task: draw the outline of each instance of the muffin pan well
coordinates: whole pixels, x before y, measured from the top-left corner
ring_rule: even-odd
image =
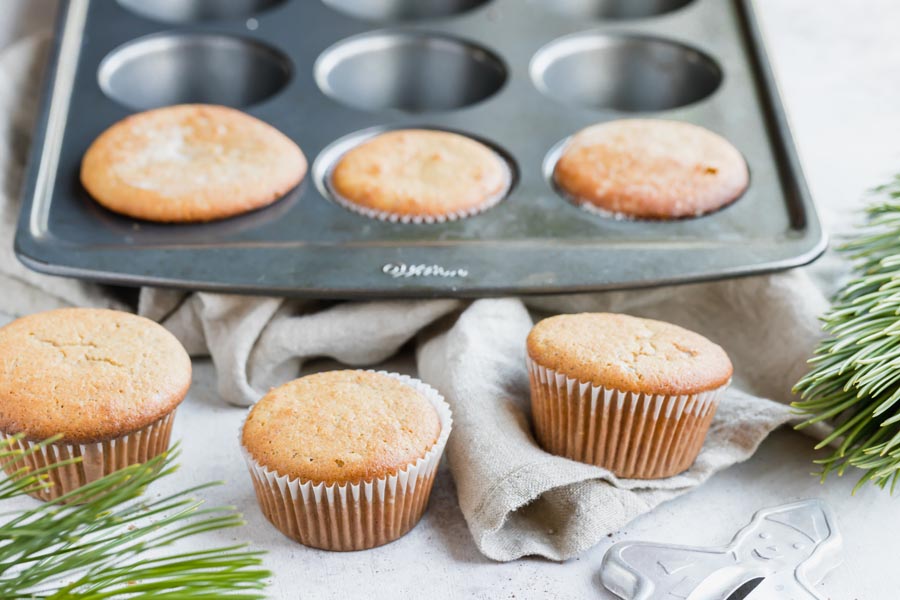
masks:
[[[99,83],[106,95],[124,105],[140,110],[191,102],[214,103],[237,107],[243,107],[262,101],[278,92],[290,80],[291,64],[287,56],[261,43],[252,40],[215,34],[163,33],[139,38],[112,51],[100,64],[98,75]]]
[[[326,4],[337,10],[354,17],[376,21],[410,20],[446,17],[456,15],[488,3],[492,0],[321,0]]]
[[[361,35],[342,41],[323,52],[314,65],[315,77],[321,91],[335,100],[356,108],[373,111],[396,110],[417,113],[460,109],[486,99],[498,91],[506,80],[506,70],[501,60],[485,49],[462,39],[422,32],[381,31]]]
[[[221,0],[118,0],[71,0],[64,2],[37,127],[15,248],[22,262],[38,271],[115,283],[323,297],[420,296],[472,296],[600,290],[718,278],[799,266],[819,256],[826,243],[804,181],[750,0]],[[300,144],[312,167],[304,182],[281,202],[247,215],[209,224],[165,225],[131,220],[104,210],[89,198],[78,179],[81,156],[104,129],[137,110],[185,102],[208,102],[238,107],[272,124]],[[664,222],[624,221],[576,207],[560,195],[549,178],[562,143],[574,132],[598,122],[634,116],[683,120],[703,125],[735,143],[752,170],[750,190],[733,205],[703,218]],[[492,209],[468,218],[430,225],[383,222],[347,210],[330,198],[326,175],[342,149],[379,131],[406,127],[448,129],[484,141],[506,158],[515,177],[509,195]]]
[[[287,0],[118,0],[121,5],[139,15],[165,22],[176,23],[187,23],[210,20],[219,20],[233,18],[250,17],[262,11],[279,4]]]

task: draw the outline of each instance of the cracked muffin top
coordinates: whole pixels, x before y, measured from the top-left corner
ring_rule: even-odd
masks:
[[[314,374],[289,382],[270,391],[252,409],[242,430],[242,444],[256,461],[270,470],[290,478],[329,484],[356,483],[395,474],[424,456],[438,440],[441,432],[440,418],[431,401],[410,385],[388,374],[354,370],[341,370]]]
[[[447,131],[408,129],[385,132],[356,146],[341,157],[333,171],[331,181],[334,190],[343,203],[383,217],[457,218],[473,214],[497,204],[509,188],[511,177],[507,164],[494,150],[474,139]]]
[[[24,434],[29,440],[42,440],[58,434],[63,434],[62,442],[91,443],[118,437],[145,427],[174,410],[186,394],[191,382],[191,363],[187,353],[175,337],[159,324],[145,318],[123,312],[101,309],[66,308],[26,316],[0,328],[0,431],[7,434]]]
[[[704,128],[689,123],[656,119],[624,119],[598,124],[579,131],[567,143],[554,169],[554,179],[557,185],[577,203],[623,217],[661,220],[697,217],[717,210],[737,200],[749,186],[749,171],[743,156],[728,140]]]
[[[701,335],[669,323],[619,314],[599,313],[584,313],[557,316],[542,320],[531,331],[527,340],[528,355],[535,363],[582,382],[637,393],[674,395],[699,393],[716,389],[728,383],[733,373],[732,363],[722,348]]]

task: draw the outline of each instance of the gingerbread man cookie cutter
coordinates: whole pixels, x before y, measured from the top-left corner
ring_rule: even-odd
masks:
[[[724,547],[707,548],[623,541],[612,546],[603,559],[601,575],[604,586],[624,600],[728,600],[736,597],[751,600],[824,600],[823,596],[817,595],[813,586],[824,578],[826,574],[840,564],[842,541],[832,510],[821,500],[813,499],[762,510],[755,514],[750,524],[738,532],[730,544]],[[748,586],[752,588],[748,595],[738,592],[747,590]],[[751,582],[759,582],[754,589]]]

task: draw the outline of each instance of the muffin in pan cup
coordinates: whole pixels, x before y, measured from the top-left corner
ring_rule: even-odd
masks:
[[[156,322],[128,313],[103,309],[68,308],[28,315],[0,328],[0,435],[11,441],[11,449],[24,451],[19,458],[7,460],[2,466],[9,475],[25,467],[32,472],[63,461],[74,462],[47,472],[48,486],[31,494],[43,500],[56,499],[121,468],[148,460],[168,450],[175,412],[190,387],[192,370],[189,355],[175,337]],[[41,443],[54,436],[59,436],[53,444]],[[66,500],[77,501],[77,496]]]
[[[551,317],[536,324],[527,340],[527,365],[530,378],[532,413],[537,440],[547,452],[605,468],[622,478],[651,479],[670,477],[690,468],[699,453],[714,415],[733,374],[732,364],[722,348],[698,334],[668,323],[616,314],[591,313]]]
[[[482,213],[502,201],[507,194],[512,182],[511,168],[505,159],[490,147],[474,139],[453,132],[425,129],[402,129],[384,132],[364,141],[341,156],[330,173],[329,186],[334,200],[347,209],[378,220],[411,224],[431,224],[462,219]]]

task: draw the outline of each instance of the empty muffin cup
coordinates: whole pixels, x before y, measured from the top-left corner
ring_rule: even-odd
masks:
[[[282,3],[286,0],[118,0],[121,5],[136,14],[146,18],[169,23],[187,23],[255,16],[259,13]]]
[[[357,18],[375,21],[407,21],[427,19],[444,18],[467,12],[490,2],[490,0],[322,0],[325,4],[340,12]]]
[[[507,79],[507,70],[500,58],[488,50],[468,41],[445,35],[411,31],[382,31],[363,34],[341,41],[324,52],[315,63],[315,76],[320,89],[331,98],[348,106],[367,111],[396,111],[419,113],[459,109],[487,99],[501,89]]]
[[[658,111],[680,107],[702,100],[715,92],[723,78],[721,70],[713,59],[700,51],[680,43],[659,38],[626,34],[607,34],[590,32],[571,35],[555,40],[537,52],[530,66],[533,82],[542,93],[565,105],[597,110],[610,109],[626,112]]]
[[[127,43],[112,51],[101,63],[98,74],[100,86],[107,96],[128,107],[143,110],[178,104],[205,103],[241,108],[263,101],[280,91],[290,80],[292,68],[290,59],[279,51],[254,40],[219,34],[162,33],[143,37]]]

